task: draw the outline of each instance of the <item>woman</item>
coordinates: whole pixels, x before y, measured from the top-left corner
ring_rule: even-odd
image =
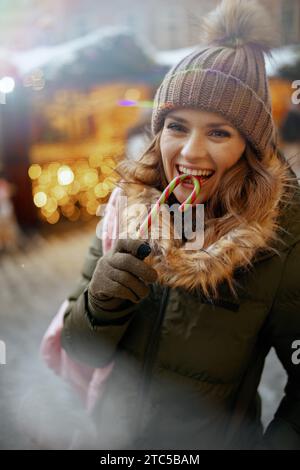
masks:
[[[205,19],[206,47],[187,56],[168,72],[156,93],[152,117],[153,141],[138,162],[124,161],[118,166],[120,195],[126,196],[127,211],[121,211],[119,236],[111,250],[103,254],[102,241],[96,237],[90,249],[80,286],[69,298],[69,307],[64,317],[62,345],[66,353],[78,361],[97,368],[106,366],[114,358],[114,366],[106,382],[102,398],[96,405],[93,416],[99,430],[97,448],[209,449],[214,448],[300,448],[300,373],[295,346],[300,338],[299,292],[300,230],[299,190],[294,176],[278,152],[263,56],[271,46],[266,12],[255,2],[224,0],[216,10]],[[149,242],[148,256],[142,260],[140,254],[144,240],[136,237],[137,228],[168,183],[181,172],[198,175],[202,188],[195,203],[204,205],[204,244],[197,249],[186,249],[185,229],[181,238],[175,237],[174,216],[168,217],[166,205],[162,207],[162,218]],[[274,418],[263,435],[260,417],[260,401],[257,391],[266,355],[273,345],[288,375],[285,395]],[[182,203],[191,192],[191,185],[177,186],[167,204]],[[170,230],[171,237],[159,237],[166,225]],[[121,237],[125,221],[127,237]]]

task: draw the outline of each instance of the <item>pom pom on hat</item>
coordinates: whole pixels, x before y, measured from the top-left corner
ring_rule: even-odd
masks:
[[[271,48],[276,46],[279,42],[278,34],[274,30],[264,7],[254,0],[224,0],[202,20],[202,33],[201,38],[206,45],[211,46],[238,47],[248,45],[255,45],[263,51],[268,54]]]

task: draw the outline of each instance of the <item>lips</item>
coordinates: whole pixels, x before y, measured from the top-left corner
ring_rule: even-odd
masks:
[[[205,176],[191,175],[197,178],[199,182],[201,187],[216,173],[214,171],[210,176],[206,177]],[[182,183],[182,185],[188,187],[192,187],[194,186],[192,181],[191,178],[186,178]],[[176,170],[179,175],[186,174],[181,172],[180,173],[178,165],[176,165]]]

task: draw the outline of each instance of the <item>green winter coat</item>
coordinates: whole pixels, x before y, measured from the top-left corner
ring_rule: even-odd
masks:
[[[295,360],[295,341],[300,340],[300,196],[296,189],[292,204],[283,207],[278,218],[283,231],[281,236],[283,243],[274,243],[278,253],[261,249],[252,252],[249,245],[253,247],[261,240],[251,227],[244,228],[214,246],[216,256],[211,256],[212,262],[217,263],[222,253],[233,261],[219,286],[219,296],[212,299],[205,295],[205,282],[211,283],[211,272],[218,276],[219,265],[209,265],[207,259],[181,252],[181,247],[153,246],[154,256],[151,261],[159,273],[158,282],[152,285],[150,295],[138,304],[124,302],[123,309],[112,313],[102,311],[100,320],[95,322],[87,308],[87,288],[98,260],[102,255],[102,241],[95,237],[88,253],[78,288],[69,297],[70,305],[64,319],[62,346],[71,357],[95,367],[102,367],[115,360],[114,368],[105,385],[105,391],[93,414],[99,433],[98,448],[114,449],[137,448],[160,449],[228,449],[279,448],[300,449],[300,367]],[[272,346],[275,350],[288,376],[284,397],[264,436],[261,421],[260,398],[257,391],[266,356]],[[246,268],[238,259],[241,242],[248,242],[253,266]],[[272,209],[259,228],[260,237],[270,228]],[[143,201],[155,201],[158,192],[146,189],[143,194]],[[230,268],[237,287],[237,298],[232,293],[228,284]],[[136,188],[129,196],[137,200],[142,193]],[[228,251],[231,240],[236,245]],[[198,275],[200,269],[203,276]]]

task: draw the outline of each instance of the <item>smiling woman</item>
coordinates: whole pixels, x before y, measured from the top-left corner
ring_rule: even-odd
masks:
[[[300,367],[291,363],[291,343],[300,337],[299,267],[300,263],[300,194],[296,179],[278,150],[263,53],[269,53],[273,29],[268,14],[256,1],[224,0],[205,20],[200,30],[206,33],[204,48],[197,49],[184,58],[167,73],[155,95],[152,117],[153,140],[138,161],[124,160],[117,168],[121,178],[107,206],[106,221],[109,233],[118,235],[106,253],[107,241],[95,238],[88,254],[78,289],[69,298],[69,306],[64,318],[61,344],[67,354],[96,368],[113,365],[113,370],[106,381],[104,393],[92,413],[98,430],[96,448],[163,449],[228,449],[283,448],[300,449]],[[204,243],[189,250],[185,238],[175,237],[174,216],[163,203],[157,231],[146,239],[151,251],[143,261],[137,255],[145,241],[135,235],[148,210],[159,199],[171,180],[181,172],[198,177],[202,188],[196,203],[204,203]],[[288,375],[284,398],[266,432],[262,430],[260,400],[257,392],[266,356],[273,345]],[[188,185],[179,185],[167,201],[170,206],[187,198],[191,191]],[[120,196],[126,196],[126,211],[116,203]],[[127,226],[127,232],[117,231],[121,226]]]

